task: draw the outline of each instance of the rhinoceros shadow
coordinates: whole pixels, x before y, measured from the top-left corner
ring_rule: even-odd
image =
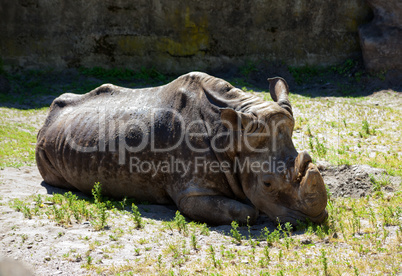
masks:
[[[144,203],[136,204],[138,207],[142,217],[148,219],[163,221],[173,221],[175,217],[177,209],[176,205],[160,205]],[[251,233],[251,237],[256,238],[262,237],[264,232],[266,231],[265,228],[270,232],[274,231],[277,227],[277,225],[271,221],[266,215],[260,215],[255,224],[250,226],[239,226],[237,230],[243,237],[248,239]],[[80,199],[89,201],[93,200],[93,198],[77,190],[73,191],[69,189],[58,188],[50,185],[44,181],[42,181],[40,186],[44,187],[48,195],[59,194],[63,195],[70,191]],[[214,231],[227,236],[232,236],[231,232],[232,226],[230,225],[221,225],[219,226],[207,225],[210,231]],[[292,235],[303,234],[303,232],[298,231],[293,233]],[[131,212],[129,205],[124,210]],[[190,219],[186,218],[187,223],[192,221]]]
[[[176,206],[172,204],[173,205],[157,205],[145,203],[139,203],[141,204],[136,204],[139,208],[142,217],[152,219],[169,221],[174,219],[177,210],[178,210]],[[63,195],[70,191],[74,194],[80,199],[89,201],[93,200],[93,197],[87,195],[77,190],[65,189],[53,186],[49,184],[44,181],[42,181],[40,185],[46,189],[47,194],[51,195],[54,194],[59,194]],[[131,212],[130,206],[126,206],[126,210]]]
[[[145,203],[136,204],[139,208],[142,217],[152,219],[167,221],[173,220],[175,216],[177,209],[176,205],[156,205]],[[84,200],[89,201],[93,200],[93,197],[87,195],[77,190],[66,189],[55,187],[49,184],[44,181],[42,181],[40,186],[44,187],[49,195],[55,194],[59,194],[63,195],[70,191],[74,194],[80,199]],[[131,212],[131,206],[127,206],[124,210]]]
[[[44,181],[42,181],[40,185],[46,189],[48,195],[57,194],[63,194],[68,192],[71,191],[71,190],[60,188],[53,186],[52,186]],[[88,198],[89,200],[89,197],[82,193],[77,190],[78,191],[73,191],[71,192],[75,194],[80,198]]]

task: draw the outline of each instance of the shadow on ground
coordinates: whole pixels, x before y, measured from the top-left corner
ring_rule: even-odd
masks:
[[[136,203],[143,218],[168,222],[173,221],[178,210],[175,205],[160,205],[145,203],[137,203]],[[266,215],[260,215],[255,225],[247,226],[239,226],[238,231],[243,237],[245,239],[249,239],[250,234],[252,238],[262,239],[265,227],[270,232],[274,231],[277,227],[276,223],[273,223]],[[48,195],[59,194],[63,195],[69,191],[69,190],[55,187],[50,185],[43,181],[42,181],[40,185],[45,188]],[[221,226],[208,225],[208,230],[218,232],[227,236],[232,236],[231,231],[232,227],[229,225],[219,225]],[[72,191],[80,200],[84,200],[93,203],[93,197],[90,197],[79,191]],[[124,209],[132,214],[130,207],[131,203]],[[297,231],[293,234],[304,234],[306,231]],[[110,200],[113,205],[117,206],[119,202]],[[186,218],[187,223],[192,219]],[[110,199],[105,199],[106,201]]]
[[[402,91],[402,72],[393,70],[385,72],[373,73],[366,73],[360,60],[348,60],[343,64],[330,67],[314,67],[310,66],[298,67],[291,67],[278,62],[270,62],[264,61],[237,67],[223,65],[219,70],[205,71],[211,75],[225,79],[240,88],[244,87],[256,91],[268,91],[267,77],[282,76],[289,84],[291,92],[309,97],[356,97],[367,96],[376,91],[387,90]],[[143,69],[137,72],[127,69],[80,68],[57,71],[50,69],[11,72],[0,74],[0,107],[9,107],[21,109],[27,109],[48,107],[56,97],[64,93],[73,93],[82,94],[88,92],[104,83],[110,83],[120,86],[131,88],[139,88],[163,85],[178,77],[178,75],[170,74],[163,74],[154,69]]]
[[[255,87],[255,91],[268,91],[268,83],[267,78],[279,76],[285,79],[289,85],[291,93],[297,94],[309,97],[361,97],[368,96],[377,91],[384,90],[402,91],[402,71],[393,70],[385,72],[373,73],[369,73],[365,71],[361,61],[349,60],[342,64],[337,66],[327,67],[311,67],[307,66],[301,67],[290,67],[278,62],[270,63],[262,62],[249,70],[246,75],[243,73],[242,81]]]

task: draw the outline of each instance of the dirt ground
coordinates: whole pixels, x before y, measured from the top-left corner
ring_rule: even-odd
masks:
[[[9,202],[15,198],[23,199],[32,195],[50,195],[54,193],[65,193],[66,190],[54,188],[43,182],[36,166],[18,168],[12,168],[8,167],[0,171],[0,275],[55,275],[88,275],[97,274],[94,270],[86,270],[87,256],[91,256],[96,264],[100,266],[121,266],[131,262],[139,262],[143,263],[145,259],[155,260],[167,244],[180,243],[183,236],[177,235],[177,230],[161,230],[163,222],[172,220],[177,209],[173,206],[153,205],[139,205],[139,209],[146,224],[144,229],[131,232],[127,223],[128,219],[127,215],[112,213],[108,221],[108,231],[95,231],[88,221],[76,224],[68,228],[62,227],[43,216],[39,218],[27,219],[21,212],[17,212],[9,206]],[[386,175],[384,170],[373,168],[367,165],[358,165],[334,167],[324,161],[317,164],[329,189],[331,197],[351,197],[355,198],[367,196],[374,191],[372,179],[380,180],[387,180],[388,185],[381,188],[385,194],[392,194],[401,182],[400,177]],[[220,226],[218,227],[209,227],[210,235],[206,236],[202,235],[197,236],[197,242],[200,249],[198,253],[191,251],[198,258],[203,259],[211,244],[218,246],[231,239],[230,232],[231,226]],[[401,109],[402,93],[384,90],[373,94],[364,100],[377,105],[386,105]],[[272,230],[276,227],[267,217],[261,215],[256,224],[250,228],[250,233],[255,237],[260,236],[262,231],[265,227]],[[50,104],[54,97],[50,96],[39,100],[45,105]],[[116,241],[110,237],[120,230],[124,232]],[[247,236],[248,232],[247,227],[241,227],[240,231],[242,235]],[[16,270],[15,266],[23,265],[27,270]],[[327,95],[331,96],[335,86],[327,85],[332,89]],[[6,272],[6,262],[10,263],[11,269]],[[90,246],[95,241],[99,244],[95,249]],[[46,115],[44,112],[42,117],[34,120],[43,121]],[[390,102],[388,93],[395,96]],[[311,87],[305,87],[309,92],[314,91]],[[166,264],[174,259],[165,259]],[[299,237],[303,239],[303,233],[299,232]],[[21,105],[12,105],[21,109]],[[315,90],[322,90],[321,86]],[[193,269],[197,273],[197,266]]]
[[[145,220],[151,219],[157,222],[146,225],[146,231],[138,231],[133,235],[125,234],[117,241],[110,240],[108,236],[93,230],[89,223],[76,224],[67,229],[57,225],[46,218],[25,219],[23,214],[10,208],[8,202],[14,198],[24,198],[34,194],[49,195],[53,193],[63,193],[67,190],[55,188],[44,183],[36,167],[31,166],[19,168],[6,168],[0,171],[0,215],[0,255],[5,257],[11,262],[18,261],[13,265],[22,263],[35,275],[72,275],[91,274],[81,266],[86,263],[85,256],[89,254],[89,244],[83,240],[102,240],[102,248],[112,247],[119,243],[129,243],[134,240],[149,239],[158,232],[162,221],[169,221],[173,219],[176,211],[175,206],[150,205],[139,205],[140,211]],[[382,188],[387,192],[392,192],[395,185],[399,185],[401,179],[398,177],[386,176],[382,170],[363,165],[333,167],[324,162],[319,162],[318,165],[333,197],[360,197],[365,196],[372,192],[373,188],[370,176],[380,179],[387,178],[391,184]],[[211,234],[207,236],[202,236],[198,242],[200,247],[207,247],[210,243],[219,244],[223,238],[229,238],[231,226],[220,226],[218,227],[210,227]],[[134,256],[127,247],[111,253],[112,259],[101,260],[104,265],[108,260],[117,266],[133,258],[141,258],[141,256]],[[259,236],[263,228],[274,229],[275,225],[264,216],[261,216],[256,224],[251,229],[252,235]],[[173,231],[169,233],[164,233],[158,238],[162,244],[175,239]],[[114,215],[109,223],[114,229],[122,219]],[[105,254],[102,250],[97,249],[90,255],[99,256]],[[159,248],[151,251],[157,257]],[[243,230],[243,234],[247,236],[247,231]],[[140,249],[146,251],[145,247]],[[67,256],[71,252],[75,253]]]

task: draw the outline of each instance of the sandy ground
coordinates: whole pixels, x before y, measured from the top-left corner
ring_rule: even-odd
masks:
[[[31,195],[50,195],[54,193],[63,193],[67,191],[44,184],[36,166],[17,168],[6,168],[0,171],[0,256],[9,260],[24,264],[34,275],[70,275],[95,274],[95,271],[89,271],[82,267],[86,262],[86,256],[90,255],[101,266],[120,265],[133,260],[152,256],[156,259],[161,252],[164,245],[176,242],[175,230],[161,231],[162,222],[173,220],[176,210],[175,206],[149,205],[139,205],[140,211],[146,222],[145,229],[129,233],[123,215],[119,214],[112,214],[108,222],[109,230],[95,232],[88,221],[65,228],[57,225],[45,217],[30,219],[24,218],[23,214],[9,207],[8,202],[15,198],[23,199]],[[382,170],[372,168],[366,165],[332,167],[322,161],[318,165],[333,197],[360,197],[369,194],[372,190],[370,175],[380,178],[385,177]],[[206,247],[210,244],[217,245],[224,240],[230,238],[230,226],[210,227],[210,236],[197,235],[199,247]],[[256,224],[251,229],[252,235],[260,236],[263,228],[274,229],[275,227],[265,216],[261,216]],[[384,189],[392,193],[394,185],[400,184],[401,178],[387,176],[392,184]],[[109,235],[116,233],[116,229],[128,231],[116,241],[112,240]],[[141,240],[150,241],[153,246],[160,245],[155,248],[147,248],[147,242],[137,243]],[[100,246],[92,250],[90,244],[96,240]],[[247,236],[247,231],[243,229],[243,234]],[[104,259],[106,253],[111,256]]]

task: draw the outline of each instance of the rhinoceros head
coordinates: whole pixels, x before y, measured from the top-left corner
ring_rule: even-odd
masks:
[[[326,207],[327,203],[327,194],[323,179],[318,169],[307,152],[297,152],[292,141],[292,134],[294,126],[294,121],[292,109],[288,96],[289,92],[287,83],[281,78],[268,79],[270,83],[270,92],[273,102],[251,105],[242,112],[231,109],[224,109],[221,113],[221,118],[226,127],[241,132],[240,145],[241,149],[236,150],[236,155],[239,160],[239,164],[243,165],[243,169],[239,174],[241,185],[245,194],[255,207],[275,221],[296,223],[308,219],[313,222],[320,223],[326,219],[327,215]]]

